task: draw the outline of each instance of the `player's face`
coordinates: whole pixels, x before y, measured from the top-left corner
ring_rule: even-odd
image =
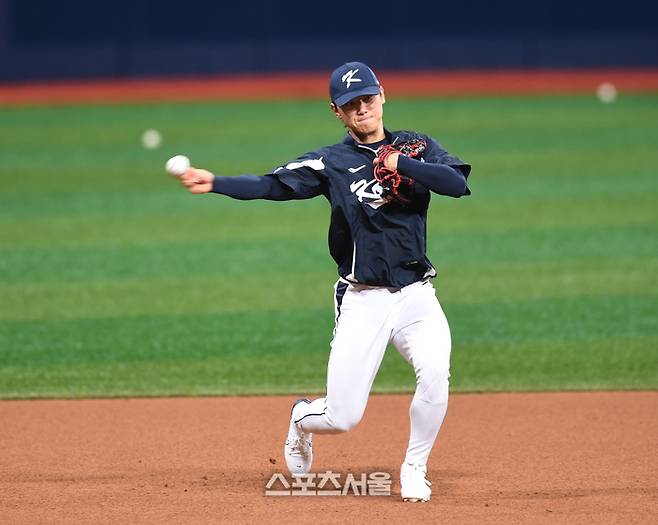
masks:
[[[332,109],[336,115],[360,142],[379,140],[379,135],[383,135],[383,105],[385,101],[383,89],[379,95],[365,95],[357,97],[342,106],[338,107],[332,103]]]

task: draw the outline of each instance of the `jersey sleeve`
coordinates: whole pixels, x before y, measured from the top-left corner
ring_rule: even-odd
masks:
[[[221,194],[240,200],[249,200],[258,199],[282,201],[287,200],[293,200],[298,198],[290,188],[271,175],[263,176],[259,176],[248,174],[244,174],[239,176],[215,176],[213,180],[211,192]]]
[[[441,144],[431,137],[426,137],[427,143],[426,149],[422,157],[425,162],[446,165],[458,170],[463,174],[465,179],[468,180],[468,177],[471,171],[471,165],[460,158],[450,154],[445,150]],[[471,191],[467,187],[464,195],[470,195]]]
[[[325,173],[325,165],[322,156],[317,152],[309,152],[286,164],[278,167],[270,171],[269,174],[277,179],[286,186],[300,199],[305,199],[327,194],[327,181]]]

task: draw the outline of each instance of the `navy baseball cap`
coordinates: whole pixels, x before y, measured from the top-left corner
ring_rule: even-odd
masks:
[[[348,62],[335,69],[331,74],[330,83],[330,98],[337,106],[341,106],[347,103],[354,98],[364,95],[376,95],[380,93],[380,84],[375,74],[366,64],[359,62]]]

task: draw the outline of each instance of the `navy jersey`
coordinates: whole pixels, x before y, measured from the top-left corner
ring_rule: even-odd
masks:
[[[414,192],[410,205],[405,205],[382,198],[382,189],[373,176],[373,162],[377,150],[357,142],[348,134],[343,142],[307,153],[285,165],[272,170],[268,176],[274,177],[290,189],[290,199],[304,199],[324,195],[331,204],[331,220],[328,239],[330,253],[338,266],[339,275],[349,281],[378,286],[401,287],[426,278],[436,276],[436,272],[426,253],[426,223],[430,192],[427,186],[417,182],[412,186]],[[453,168],[466,178],[470,172],[470,165],[446,152],[441,145],[429,136],[409,131],[390,132],[386,129],[386,139],[391,143],[423,138],[428,144],[419,161],[426,163],[437,164]],[[464,195],[471,193],[464,184]]]

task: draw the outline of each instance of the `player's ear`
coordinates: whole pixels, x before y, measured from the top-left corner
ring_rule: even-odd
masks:
[[[380,95],[382,100],[382,104],[384,104],[386,102],[384,88],[382,87],[380,87]]]
[[[330,103],[330,108],[337,118],[341,118],[336,105],[333,101],[331,102]]]

